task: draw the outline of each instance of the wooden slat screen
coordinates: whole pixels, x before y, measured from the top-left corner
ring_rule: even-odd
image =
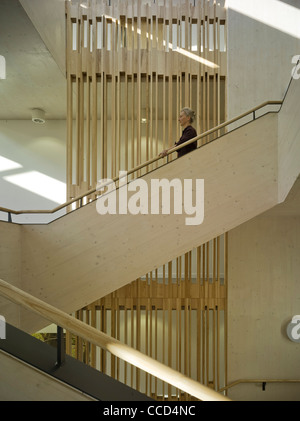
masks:
[[[196,113],[195,127],[199,134],[226,120],[226,14],[223,0],[81,0],[66,1],[68,106],[67,167],[68,200],[96,187],[99,179],[116,177],[121,170],[128,170],[156,156],[180,138],[181,130],[177,120],[181,107],[190,106]],[[226,235],[203,245],[107,296],[78,311],[75,316],[200,381],[216,389],[225,385],[226,369],[226,261]],[[157,399],[189,399],[185,395],[116,359],[107,353],[67,334],[69,352],[95,367]],[[150,166],[136,175],[154,168]]]
[[[82,309],[75,314],[77,318],[91,325],[196,380],[217,390],[226,384],[226,348],[227,256],[227,236],[225,235],[213,240],[151,272],[109,295],[98,300]],[[67,349],[70,354],[126,384],[139,390],[157,399],[174,400],[191,398],[170,386],[161,382],[149,375],[117,359],[107,352],[101,350],[67,333]]]
[[[225,121],[226,35],[226,25],[224,1],[201,0],[194,2],[189,0],[149,1],[118,0],[106,1],[86,0],[82,2],[66,2],[67,38],[68,120],[68,153],[67,157],[68,187],[68,199],[95,187],[99,178],[110,178],[116,176],[120,170],[127,170],[157,155],[163,149],[174,144],[181,134],[177,120],[181,107],[188,106],[195,110],[197,117],[195,124],[198,134]]]

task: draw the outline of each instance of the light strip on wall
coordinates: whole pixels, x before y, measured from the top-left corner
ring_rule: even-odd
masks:
[[[189,58],[205,65],[211,68],[219,68],[219,66],[212,62],[199,56],[188,51],[178,47],[175,51]]]
[[[58,180],[37,171],[28,171],[30,172],[25,172],[8,176],[2,178],[11,183],[47,199],[48,199],[58,204],[63,204],[66,200],[66,184]]]

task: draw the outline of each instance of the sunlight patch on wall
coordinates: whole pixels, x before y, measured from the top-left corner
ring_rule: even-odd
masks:
[[[2,156],[0,156],[0,172],[2,172],[16,169],[21,168],[22,168],[22,165],[16,162],[6,158]]]
[[[50,200],[58,204],[63,204],[66,200],[66,184],[58,180],[41,173],[37,171],[28,171],[30,172],[21,173],[4,177],[2,178],[11,183],[27,190],[40,196]]]
[[[300,29],[299,25],[300,19],[300,10],[295,7],[282,2],[278,0],[264,0],[263,2],[260,0],[253,0],[250,2],[238,0],[227,0],[226,7],[257,21],[265,24],[287,34],[300,39]]]

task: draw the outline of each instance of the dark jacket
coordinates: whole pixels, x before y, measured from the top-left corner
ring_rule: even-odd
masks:
[[[197,132],[196,131],[193,127],[189,125],[183,130],[182,135],[179,140],[179,141],[174,144],[177,146],[197,136]],[[179,158],[187,153],[188,153],[197,148],[197,141],[195,141],[185,147],[183,147],[179,150],[177,152]]]

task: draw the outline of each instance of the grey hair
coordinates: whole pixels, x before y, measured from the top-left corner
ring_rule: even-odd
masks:
[[[184,107],[181,111],[185,113],[187,117],[190,117],[190,121],[191,123],[195,120],[196,116],[195,112],[190,108],[186,107]]]

